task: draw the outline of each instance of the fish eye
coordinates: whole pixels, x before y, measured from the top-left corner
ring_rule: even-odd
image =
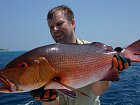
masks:
[[[28,66],[29,65],[25,62],[23,62],[19,65],[21,69],[26,69]]]

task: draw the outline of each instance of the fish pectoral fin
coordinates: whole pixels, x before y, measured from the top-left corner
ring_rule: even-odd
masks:
[[[108,72],[103,78],[104,79],[99,80],[102,81],[118,81],[119,79],[119,71],[115,68],[112,67]]]
[[[62,92],[68,96],[72,98],[75,98],[79,96],[85,96],[91,98],[90,96],[79,90],[65,84],[60,82],[59,80],[55,79],[53,80],[57,82],[66,88],[67,89],[62,91],[61,89],[61,93]],[[67,90],[67,91],[66,92],[66,90]]]
[[[45,85],[44,90],[53,89],[55,89],[59,92],[67,96],[72,98],[76,98],[76,96],[75,92],[69,89],[63,85],[57,82],[53,81]]]
[[[75,89],[71,87],[72,90],[68,89],[70,88],[64,89],[58,89],[56,90],[60,92],[65,95],[66,95],[71,98],[75,98],[79,96],[85,96],[92,99],[90,96],[81,91],[77,89]]]
[[[71,90],[63,89],[57,89],[57,91],[65,95],[66,95],[71,98],[76,98],[77,97],[75,92]]]
[[[68,89],[66,87],[59,83],[54,81],[50,81],[52,82],[47,83],[44,88],[44,90],[51,89]]]
[[[59,84],[63,85],[66,89],[62,90],[63,89],[59,90],[61,89],[57,90],[64,94],[72,98],[75,98],[79,96],[85,96],[91,98],[90,96],[79,90],[69,86],[62,83]]]
[[[65,95],[72,98],[75,98],[79,96],[85,96],[91,98],[91,97],[79,90],[64,84],[65,83],[62,83],[58,81],[53,81],[45,85],[45,89],[44,87],[45,90],[50,89],[55,89]]]

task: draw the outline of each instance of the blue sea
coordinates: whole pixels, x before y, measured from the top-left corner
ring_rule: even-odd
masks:
[[[132,66],[125,70],[120,74],[120,80],[115,82],[112,82],[109,88],[104,94],[100,96],[101,104],[102,105],[140,105],[140,63],[132,63]],[[0,93],[0,105],[41,105],[39,101],[37,101],[33,98],[32,98],[28,92],[24,92],[26,93],[11,93],[13,94]],[[24,53],[26,51],[4,51],[0,52],[0,69],[2,68],[9,62],[18,56]]]

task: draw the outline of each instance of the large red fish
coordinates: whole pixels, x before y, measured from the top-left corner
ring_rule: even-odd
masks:
[[[112,51],[111,47],[104,45],[100,43],[93,43],[91,44],[82,45],[70,44],[54,44],[48,45],[34,49],[18,57],[9,63],[1,70],[0,71],[0,80],[3,84],[0,87],[0,92],[23,92],[32,90],[37,89],[45,85],[45,89],[69,89],[71,90],[79,88],[100,80],[107,80],[109,81],[114,80],[118,80],[118,70],[112,67],[112,61],[114,54],[117,52]],[[140,40],[139,40],[126,47],[121,53],[123,54],[135,62],[140,62]]]

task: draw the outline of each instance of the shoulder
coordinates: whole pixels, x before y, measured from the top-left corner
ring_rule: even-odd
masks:
[[[77,39],[77,44],[90,44],[95,45],[99,47],[109,51],[113,51],[113,50],[112,46],[109,46],[103,43],[99,42],[90,42],[82,39],[78,39],[77,37],[76,41]]]
[[[77,44],[88,44],[92,42],[90,42],[82,39],[78,39],[77,37],[76,41],[77,39]]]

